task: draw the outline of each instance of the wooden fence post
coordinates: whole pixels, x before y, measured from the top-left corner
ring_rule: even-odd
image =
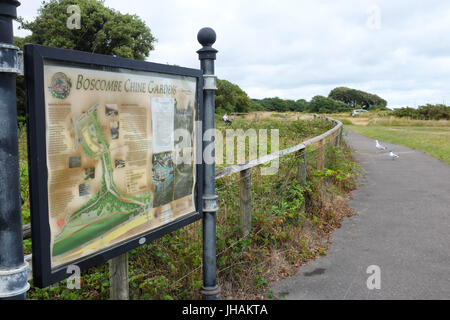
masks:
[[[307,153],[306,148],[305,148],[298,153],[299,159],[298,175],[298,179],[301,185],[303,185],[306,183],[307,169]]]
[[[240,204],[241,216],[240,220],[241,224],[241,230],[243,237],[247,236],[250,232],[251,228],[251,222],[252,208],[251,201],[252,197],[251,168],[246,169],[240,172],[241,181],[240,179]]]
[[[129,300],[129,289],[128,266],[128,252],[114,258],[109,261],[110,285],[110,300]]]
[[[317,158],[317,170],[323,170],[324,168],[325,153],[324,146],[324,139],[323,139],[319,141],[317,151],[318,151]]]

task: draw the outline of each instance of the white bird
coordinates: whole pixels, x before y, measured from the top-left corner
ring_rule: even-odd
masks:
[[[377,139],[376,141],[376,148],[379,150],[385,150],[387,149],[386,146],[381,145]]]
[[[399,156],[395,154],[391,151],[390,151],[389,155],[392,159],[393,160],[397,159],[398,157],[399,159]]]

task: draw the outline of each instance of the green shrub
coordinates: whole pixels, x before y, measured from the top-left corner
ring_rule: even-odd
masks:
[[[408,107],[399,108],[394,110],[392,114],[397,117],[408,117],[412,119],[425,120],[450,120],[450,106],[446,106],[441,104],[435,105],[428,104],[424,106],[420,106],[416,109]]]

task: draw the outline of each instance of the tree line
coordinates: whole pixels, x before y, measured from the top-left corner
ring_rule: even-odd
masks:
[[[267,111],[286,112],[290,111],[299,112],[326,113],[349,112],[356,108],[362,108],[368,110],[386,110],[387,101],[379,97],[379,96],[355,89],[340,87],[333,89],[327,97],[319,95],[314,96],[310,101],[303,99],[294,100],[288,99],[282,99],[278,97],[273,97],[261,99],[251,99],[239,86],[228,81],[218,79],[218,89],[216,93],[216,113],[242,113],[254,111]]]

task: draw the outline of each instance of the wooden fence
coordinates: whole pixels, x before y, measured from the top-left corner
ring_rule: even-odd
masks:
[[[251,181],[252,168],[265,164],[290,154],[297,153],[299,157],[303,157],[305,161],[300,161],[298,172],[299,181],[303,184],[306,180],[306,165],[308,160],[308,156],[306,152],[307,147],[311,146],[315,147],[317,151],[316,160],[316,170],[323,170],[325,163],[325,146],[327,142],[336,146],[340,144],[342,138],[343,126],[341,122],[330,117],[314,115],[314,118],[322,117],[336,125],[333,128],[322,134],[312,138],[292,147],[255,159],[250,160],[244,163],[234,165],[217,170],[215,176],[216,181],[217,180],[240,172],[239,187],[240,226],[242,236],[245,237],[249,234],[251,229],[252,201],[252,179]],[[109,261],[110,279],[110,299],[119,300],[124,300],[128,299],[128,254],[126,253]],[[31,229],[29,224],[23,226],[23,237],[26,239],[31,237]],[[32,274],[31,265],[32,255],[30,254],[25,256],[25,260],[30,264],[30,268],[27,279],[32,280]]]
[[[325,159],[325,147],[327,140],[335,145],[339,145],[342,137],[343,124],[337,120],[327,117],[323,117],[328,120],[336,124],[334,127],[326,132],[292,147],[255,159],[239,164],[227,167],[216,171],[216,180],[239,172],[241,176],[240,182],[240,190],[241,232],[244,237],[250,232],[251,224],[251,215],[252,211],[251,204],[252,193],[251,172],[254,167],[265,164],[284,156],[297,152],[303,152],[299,155],[305,157],[305,161],[301,162],[298,169],[299,181],[306,181],[306,147],[315,145],[318,151],[317,158],[317,170],[323,170]],[[320,116],[314,115],[315,118]]]

